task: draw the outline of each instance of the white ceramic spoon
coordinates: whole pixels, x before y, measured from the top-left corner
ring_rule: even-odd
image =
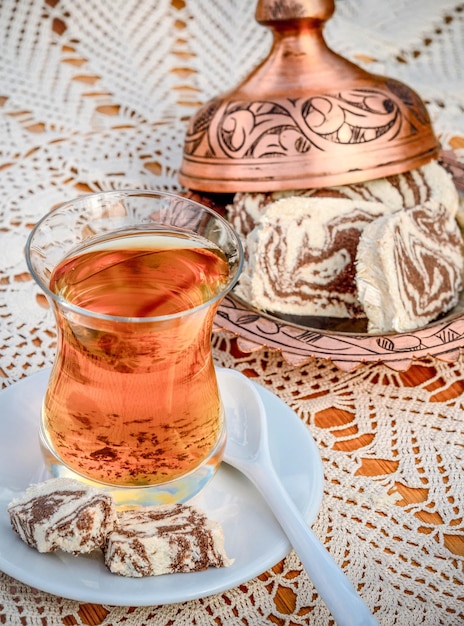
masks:
[[[310,528],[283,486],[273,467],[268,445],[265,410],[261,398],[250,381],[242,373],[225,369],[221,371],[221,393],[228,408],[226,417],[227,431],[227,440],[224,460],[247,476],[264,497],[297,553],[311,580],[339,626],[376,626],[377,622],[348,579]]]

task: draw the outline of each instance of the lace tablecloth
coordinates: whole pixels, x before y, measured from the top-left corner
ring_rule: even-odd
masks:
[[[200,104],[237,83],[268,53],[271,33],[254,21],[255,2],[240,0],[0,0],[0,380],[3,388],[51,364],[55,340],[53,319],[42,296],[27,273],[23,251],[27,235],[38,218],[56,204],[84,192],[127,187],[179,190],[177,176],[186,122]],[[285,400],[301,417],[319,446],[324,465],[325,491],[321,509],[313,527],[383,626],[452,626],[464,623],[464,592],[463,393],[464,361],[449,362],[427,358],[401,374],[378,364],[362,366],[352,372],[344,372],[328,361],[316,360],[298,368],[289,364],[278,353],[263,349],[249,354],[239,353],[231,337],[219,334],[214,337],[216,363],[241,370]],[[339,0],[334,18],[326,25],[326,38],[332,48],[372,72],[394,77],[413,87],[425,101],[444,149],[451,149],[464,161],[464,5],[457,0]],[[243,624],[326,625],[334,623],[293,552],[271,570],[237,588],[206,599],[166,606],[140,607],[89,606],[43,593],[0,573],[0,623],[30,625],[84,624],[125,625]]]

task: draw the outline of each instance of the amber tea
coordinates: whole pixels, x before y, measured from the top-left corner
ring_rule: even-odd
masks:
[[[171,233],[146,233],[122,236],[87,248],[60,263],[50,278],[50,289],[68,302],[101,315],[128,318],[122,323],[115,319],[107,320],[97,329],[92,327],[91,321],[74,323],[74,315],[60,317],[60,352],[44,405],[44,429],[52,447],[65,463],[83,475],[106,483],[139,485],[171,480],[195,468],[207,455],[218,439],[221,425],[220,406],[209,345],[209,330],[216,308],[203,308],[190,314],[189,321],[141,322],[140,318],[171,315],[199,307],[219,292],[228,279],[228,262],[218,249]]]

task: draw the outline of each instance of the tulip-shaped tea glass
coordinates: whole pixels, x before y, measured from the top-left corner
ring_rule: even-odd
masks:
[[[58,336],[57,352],[42,407],[40,437],[46,468],[52,476],[69,476],[111,490],[118,504],[127,505],[186,501],[210,481],[222,459],[225,440],[225,422],[212,358],[211,337],[213,321],[220,302],[237,281],[244,258],[239,239],[226,220],[213,211],[186,198],[159,192],[129,190],[104,192],[81,197],[61,205],[41,219],[31,233],[26,246],[26,258],[30,272],[51,303],[55,316]]]

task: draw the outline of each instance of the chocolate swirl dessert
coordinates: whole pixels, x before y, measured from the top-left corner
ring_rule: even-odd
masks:
[[[21,496],[12,500],[8,506],[8,512],[12,528],[25,543],[42,553],[53,552],[60,550],[77,555],[102,550],[106,566],[112,573],[129,577],[139,577],[173,573],[202,571],[210,567],[229,567],[234,561],[226,555],[222,528],[219,523],[208,518],[204,512],[195,506],[182,504],[157,505],[117,511],[112,496],[76,480],[64,478],[54,478],[41,483],[30,485]]]
[[[109,534],[104,548],[105,562],[110,571],[123,576],[134,577],[150,576],[173,573],[201,571],[211,566],[216,567],[228,566],[233,562],[225,555],[223,533],[219,524],[209,519],[202,511],[195,507],[181,504],[144,507],[139,510],[129,510],[119,513],[118,521],[113,531]]]
[[[315,197],[292,196],[278,200],[268,205],[257,227],[250,232],[246,240],[247,256],[246,267],[236,291],[238,296],[250,301],[259,309],[300,316],[308,315],[338,317],[364,317],[364,311],[358,298],[355,281],[355,266],[358,242],[363,229],[371,222],[393,210],[378,202],[359,201],[335,198],[328,201]]]
[[[22,496],[11,501],[8,508],[12,528],[25,543],[43,553],[60,550],[74,554],[88,553],[102,546],[116,519],[116,513],[112,498],[96,489],[74,480],[65,478],[57,478],[29,486]]]
[[[418,328],[452,308],[456,304],[462,284],[462,237],[456,222],[459,204],[459,197],[451,175],[435,160],[419,168],[397,175],[354,184],[316,189],[261,193],[237,193],[227,207],[227,217],[243,239],[246,259],[245,267],[234,294],[256,308],[291,320],[310,317],[351,318],[367,318],[368,333],[401,332]],[[358,250],[365,229],[369,226],[369,233],[376,232],[375,242],[390,219],[401,228],[395,230],[395,245],[389,249],[401,251],[403,258],[394,262],[380,262],[366,279],[366,266],[372,268],[372,255],[363,260],[366,249],[365,244]],[[421,234],[422,247],[429,246],[429,263],[415,266],[414,282],[408,295],[409,272],[413,257],[407,262],[407,255],[418,251],[409,240],[400,243],[401,236],[410,237],[412,225],[419,214],[430,214],[431,220],[427,235]],[[431,290],[429,271],[432,263],[437,267],[445,268],[442,283]],[[402,307],[401,322],[397,315],[380,315],[378,311],[390,299],[395,298],[395,307]],[[383,293],[387,284],[392,290],[390,295],[376,299],[381,303],[374,305],[366,294]],[[402,284],[402,304],[396,300],[400,297],[392,284]],[[437,225],[445,222],[447,235],[443,246],[443,232]],[[405,304],[408,297],[416,300],[415,306]]]
[[[433,200],[404,211],[398,211],[375,220],[364,229],[358,245],[356,282],[359,299],[369,319],[369,332],[376,333],[392,327],[396,332],[406,332],[425,325],[443,312],[456,305],[462,284],[463,259],[462,250],[462,238],[456,221],[444,206]]]

